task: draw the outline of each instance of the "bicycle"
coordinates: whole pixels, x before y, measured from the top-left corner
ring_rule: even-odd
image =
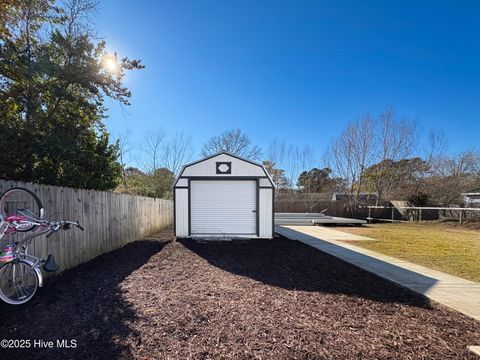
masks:
[[[0,254],[0,300],[12,305],[21,305],[32,299],[38,288],[43,286],[43,277],[41,268],[48,272],[55,272],[59,269],[52,254],[47,255],[47,259],[42,259],[28,253],[28,247],[33,239],[45,234],[47,238],[61,230],[68,230],[73,225],[83,231],[78,221],[60,220],[45,220],[43,206],[37,195],[28,189],[16,187],[8,190],[0,197],[0,240],[7,235],[18,233],[33,232],[21,239],[7,245]]]

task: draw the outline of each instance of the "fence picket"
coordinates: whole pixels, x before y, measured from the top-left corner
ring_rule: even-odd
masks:
[[[173,204],[171,200],[157,199],[131,195],[61,187],[11,181],[0,179],[0,194],[12,187],[21,186],[33,190],[40,198],[44,206],[47,217],[52,216],[57,219],[79,220],[85,230],[73,229],[66,233],[59,233],[46,240],[45,236],[35,239],[28,251],[39,257],[46,257],[49,253],[53,253],[56,261],[60,266],[60,271],[76,266],[106,252],[119,248],[130,242],[152,235],[173,223]],[[3,239],[1,246],[8,242],[8,237]]]

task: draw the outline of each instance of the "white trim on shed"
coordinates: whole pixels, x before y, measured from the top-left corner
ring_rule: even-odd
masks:
[[[173,192],[174,196],[174,230],[176,238],[273,238],[274,230],[274,185],[272,179],[262,165],[225,152],[221,152],[214,155],[184,166],[175,181]]]

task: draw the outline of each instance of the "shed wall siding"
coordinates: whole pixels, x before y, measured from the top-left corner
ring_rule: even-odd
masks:
[[[273,237],[272,231],[273,221],[272,214],[273,216],[272,207],[272,203],[273,189],[260,189],[259,192],[259,237],[264,238],[269,238]]]
[[[188,198],[188,189],[175,189],[175,232],[177,237],[188,237],[188,220],[189,215]]]
[[[177,187],[187,187],[188,185],[188,179],[180,178],[177,183],[176,186]]]
[[[270,187],[272,186],[268,178],[261,178],[260,181],[259,185],[262,187]]]
[[[181,175],[186,177],[191,176],[252,176],[256,177],[261,176],[266,176],[262,168],[258,166],[224,154],[221,154],[212,158],[187,167]],[[231,162],[231,174],[216,174],[216,162]]]
[[[191,192],[196,190],[191,186],[193,181],[217,181],[216,177],[221,177],[220,181],[228,181],[228,177],[232,177],[231,181],[251,180],[257,180],[259,188],[255,188],[258,193],[258,225],[258,237],[262,238],[273,238],[273,197],[274,193],[273,186],[262,166],[237,158],[228,154],[220,154],[210,158],[186,166],[178,178],[174,187],[175,197],[175,235],[180,238],[194,236],[189,234],[190,214],[190,210],[189,195],[195,196]],[[217,174],[217,162],[222,162],[231,163],[231,172]],[[249,235],[245,234],[245,238],[257,237],[256,235]],[[233,231],[238,224],[234,223],[232,226]],[[197,179],[202,176],[204,179]]]

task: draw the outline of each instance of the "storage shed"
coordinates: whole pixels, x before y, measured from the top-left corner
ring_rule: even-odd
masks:
[[[274,183],[263,166],[224,151],[204,159],[185,165],[178,176],[174,184],[174,230],[176,238],[273,238],[274,230]]]

